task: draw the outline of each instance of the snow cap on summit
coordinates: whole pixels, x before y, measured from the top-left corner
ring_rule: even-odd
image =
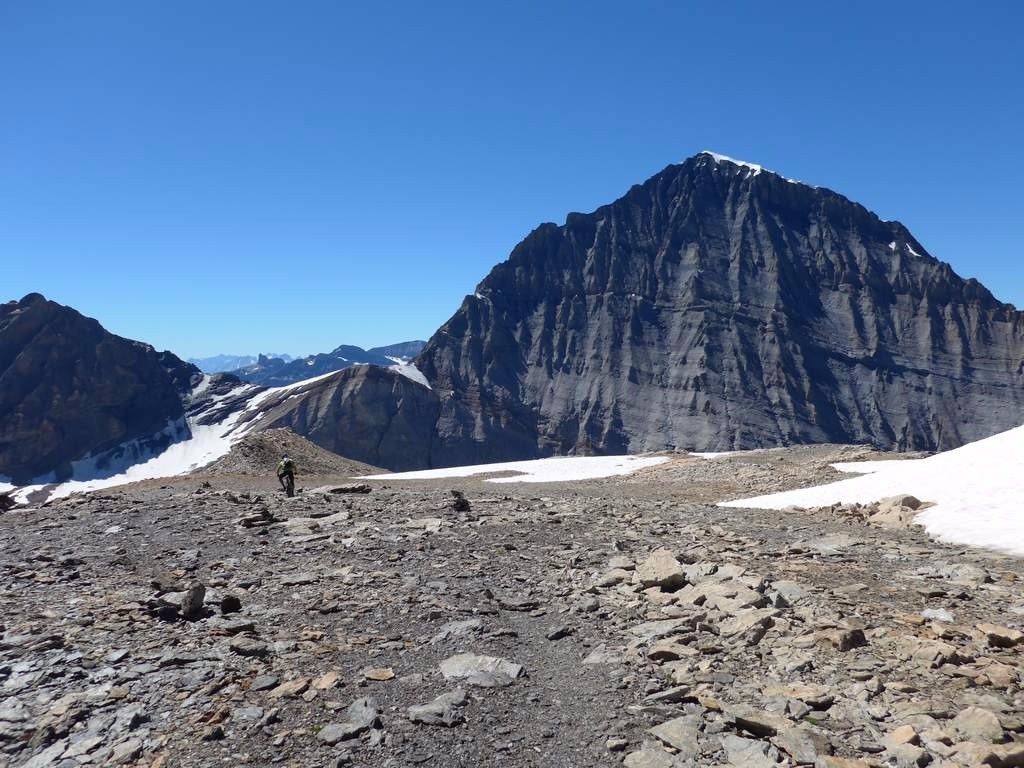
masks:
[[[736,159],[717,153],[705,150],[698,153],[696,157],[705,156],[709,157],[717,164],[728,163],[739,167],[747,169],[753,173],[748,173],[747,178],[759,175],[763,171],[783,179],[788,182],[816,188],[815,185],[810,185],[797,179],[785,177],[770,169],[765,168],[761,165]]]
[[[765,169],[760,165],[739,160],[720,154],[705,150],[697,154],[711,157],[717,163],[727,162],[738,166],[745,167],[753,171],[755,176]]]

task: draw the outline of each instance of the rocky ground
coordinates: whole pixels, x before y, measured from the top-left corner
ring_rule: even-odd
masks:
[[[1024,593],[1018,559],[936,543],[905,523],[911,499],[885,508],[771,512],[714,508],[711,501],[818,482],[835,474],[826,464],[865,455],[864,450],[821,447],[756,452],[708,461],[683,458],[630,477],[563,485],[489,484],[480,479],[372,482],[368,489],[336,477],[299,477],[305,492],[286,500],[271,479],[233,474],[150,482],[3,514],[0,535],[0,763],[13,766],[540,766],[868,766],[1024,766],[1024,697],[1021,687]]]

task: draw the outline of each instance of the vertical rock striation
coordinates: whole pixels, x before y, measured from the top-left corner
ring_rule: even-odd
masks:
[[[662,171],[615,202],[588,214],[570,214],[564,225],[544,224],[531,233],[481,284],[431,340],[415,362],[435,387],[472,415],[471,423],[440,424],[440,445],[501,441],[511,455],[581,452],[616,453],[673,448],[720,450],[815,442],[863,442],[894,449],[946,449],[1024,422],[1024,316],[973,280],[964,280],[931,256],[900,223],[883,221],[860,205],[829,190],[794,182],[754,166],[703,153]]]

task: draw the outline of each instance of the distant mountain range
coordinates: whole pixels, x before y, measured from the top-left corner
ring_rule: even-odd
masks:
[[[930,255],[907,229],[828,189],[798,183],[754,165],[705,152],[666,168],[609,205],[535,228],[480,284],[410,362],[396,364],[410,349],[343,347],[296,361],[262,356],[235,374],[208,376],[169,353],[107,333],[96,321],[35,294],[0,306],[0,473],[19,485],[44,474],[61,480],[102,462],[126,462],[168,442],[196,439],[204,445],[226,445],[242,432],[284,426],[339,454],[377,466],[408,469],[571,454],[613,454],[674,449],[715,451],[803,443],[868,443],[885,449],[938,450],[951,448],[1024,423],[1024,314]]]
[[[295,358],[287,354],[270,353],[255,355],[237,355],[223,354],[201,358],[190,358],[186,361],[196,366],[205,373],[211,373],[228,372],[256,364],[259,358],[263,356],[280,359],[289,362]]]
[[[409,341],[367,350],[353,345],[342,345],[328,353],[311,355],[303,358],[291,359],[259,355],[255,362],[231,371],[236,376],[244,381],[271,387],[283,386],[359,364],[368,364],[389,367],[401,361],[406,361],[423,349],[426,341]]]

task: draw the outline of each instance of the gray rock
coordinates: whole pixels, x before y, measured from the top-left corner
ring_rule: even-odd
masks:
[[[201,583],[196,582],[189,587],[185,592],[181,600],[180,610],[181,616],[188,620],[198,618],[202,615],[206,591],[205,586]]]
[[[652,747],[645,747],[640,750],[632,752],[625,757],[623,764],[627,768],[680,768],[683,764],[673,756],[662,750]]]
[[[698,740],[700,721],[701,717],[699,715],[677,717],[650,728],[647,732],[669,746],[677,750],[684,757],[697,757],[700,753],[700,746]]]
[[[961,710],[952,721],[951,725],[965,740],[990,743],[998,742],[1003,740],[1003,729],[997,716],[988,710],[972,706]]]
[[[315,583],[320,578],[316,573],[296,573],[282,577],[280,584],[284,586],[297,586]]]
[[[903,225],[880,218],[832,191],[801,184],[702,154],[670,166],[610,205],[536,228],[478,286],[415,359],[432,390],[374,365],[349,368],[299,394],[278,422],[345,456],[396,469],[460,465],[584,451],[620,453],[689,447],[718,450],[799,443],[868,443],[891,449],[947,449],[1016,426],[1024,401],[1016,367],[1024,355],[1024,322],[1020,313],[934,259]],[[744,307],[744,323],[735,322],[735,307]],[[980,358],[992,365],[969,365]]]
[[[271,655],[273,651],[266,643],[244,636],[234,636],[229,641],[228,646],[231,650],[243,656],[256,657],[265,657]]]
[[[375,700],[367,696],[354,701],[347,710],[348,720],[344,722],[326,725],[318,732],[317,737],[321,742],[330,745],[353,738],[375,726],[379,721],[380,710]]]
[[[264,716],[264,712],[263,708],[256,706],[248,706],[244,707],[237,707],[232,710],[231,717],[232,721],[249,722],[256,722],[261,720]]]
[[[483,687],[504,687],[513,684],[517,678],[524,674],[524,668],[520,665],[501,658],[468,653],[464,653],[450,657],[440,664],[440,671],[446,680],[462,681],[468,684]]]
[[[450,639],[464,637],[477,632],[482,628],[483,622],[479,619],[468,619],[464,620],[449,622],[441,626],[440,630],[431,638],[431,643],[435,644],[444,642]]]
[[[468,701],[467,693],[461,688],[448,693],[440,695],[428,704],[412,706],[407,710],[410,721],[420,723],[450,727],[464,722],[464,717],[460,709],[466,705]]]
[[[727,755],[729,764],[738,768],[777,768],[781,758],[777,749],[767,742],[753,740],[730,734],[720,736],[720,742]]]
[[[143,743],[141,739],[135,738],[131,738],[119,743],[114,746],[106,760],[107,765],[120,765],[133,762],[141,756],[143,749]]]
[[[249,690],[256,692],[273,689],[278,685],[279,680],[276,676],[270,675],[261,675],[253,678]]]

